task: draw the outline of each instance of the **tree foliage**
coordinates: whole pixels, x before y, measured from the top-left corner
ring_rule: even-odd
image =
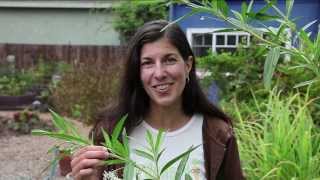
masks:
[[[137,1],[125,0],[118,6],[114,8],[114,11],[117,16],[114,22],[114,27],[120,34],[122,43],[127,42],[133,34],[134,34],[138,27],[142,26],[144,23],[152,20],[161,19],[167,19],[168,13],[168,7],[167,7],[165,2],[159,1]]]

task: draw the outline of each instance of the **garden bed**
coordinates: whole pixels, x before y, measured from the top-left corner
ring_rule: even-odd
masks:
[[[36,95],[34,94],[28,94],[30,95],[12,96],[0,96],[0,110],[16,110],[23,109],[31,105],[36,99]]]

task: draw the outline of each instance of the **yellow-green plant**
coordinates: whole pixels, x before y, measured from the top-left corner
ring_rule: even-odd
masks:
[[[256,101],[255,107],[246,107],[251,112],[246,116],[242,115],[240,109],[246,108],[235,104],[236,117],[239,121],[236,126],[236,132],[239,142],[240,153],[245,173],[248,179],[274,179],[278,180],[293,179],[297,179],[301,180],[308,179],[320,179],[320,131],[314,124],[308,108],[310,102],[307,97],[302,97],[298,94],[291,95],[287,97],[282,97],[276,91],[272,91],[266,101]]]
[[[107,134],[102,128],[103,135],[105,142],[101,144],[108,149],[110,158],[104,161],[105,165],[124,164],[124,169],[123,180],[139,180],[140,176],[134,176],[136,170],[143,173],[148,179],[155,180],[160,180],[163,173],[180,160],[174,179],[179,180],[183,178],[188,179],[192,179],[190,175],[184,172],[187,161],[191,152],[201,145],[192,146],[184,152],[171,160],[161,167],[160,168],[159,161],[165,149],[161,147],[164,132],[161,129],[155,138],[151,133],[147,130],[146,139],[149,145],[144,149],[136,149],[132,152],[130,152],[129,145],[129,138],[124,127],[124,123],[127,117],[128,116],[123,116],[116,125],[111,135]],[[57,129],[57,131],[33,130],[32,135],[46,136],[61,140],[70,146],[65,149],[60,149],[64,151],[73,151],[82,147],[90,145],[93,145],[93,140],[83,136],[77,131],[73,124],[61,116],[51,110],[50,109],[53,123]],[[130,159],[130,153],[134,153],[153,162],[154,168],[149,168]],[[118,177],[111,176],[117,179]]]

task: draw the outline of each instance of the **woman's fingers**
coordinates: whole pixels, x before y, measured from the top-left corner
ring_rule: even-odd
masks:
[[[83,148],[82,148],[79,150],[75,152],[73,156],[78,156],[85,152],[90,151],[107,151],[107,149],[105,147],[101,146],[87,146]]]
[[[101,160],[95,159],[85,159],[83,160],[75,166],[72,168],[72,172],[77,174],[81,172],[82,170],[86,169],[95,168],[100,165],[101,165]]]
[[[96,170],[91,168],[87,169],[83,169],[80,171],[79,172],[77,175],[73,176],[75,180],[76,180],[89,179],[85,177],[89,177],[96,174]],[[92,179],[91,177],[90,179]]]
[[[87,152],[82,152],[84,153],[77,155],[79,156],[73,156],[71,163],[71,167],[75,166],[77,164],[81,161],[85,159],[102,159],[102,160],[107,158],[108,154],[106,151],[85,151]]]
[[[87,176],[92,176],[98,170],[96,170],[98,166],[102,165],[102,160],[107,159],[108,155],[107,149],[105,147],[101,146],[89,146],[82,148],[73,155],[71,163],[72,171],[72,175],[76,180],[84,178]]]

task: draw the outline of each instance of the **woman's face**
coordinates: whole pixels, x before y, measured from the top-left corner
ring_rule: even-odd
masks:
[[[190,56],[188,60],[184,61],[182,57],[176,47],[171,44],[167,38],[162,38],[154,42],[147,43],[142,47],[141,51],[140,64],[141,72],[140,77],[144,88],[146,92],[150,97],[151,105],[164,106],[181,105],[182,99],[182,93],[184,89],[186,83],[186,79],[191,69],[192,65],[192,57]]]

